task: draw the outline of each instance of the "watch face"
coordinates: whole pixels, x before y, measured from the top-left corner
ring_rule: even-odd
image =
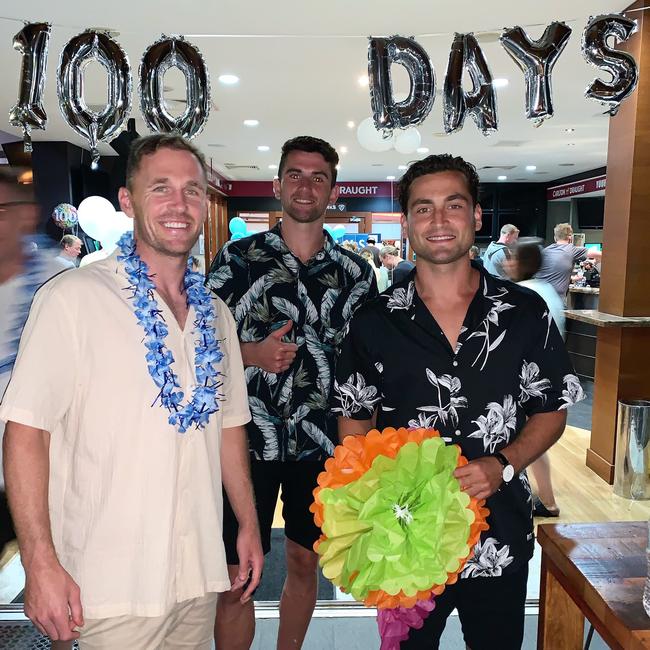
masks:
[[[507,465],[503,470],[503,480],[507,483],[511,481],[513,479],[514,475],[514,467],[511,465]]]

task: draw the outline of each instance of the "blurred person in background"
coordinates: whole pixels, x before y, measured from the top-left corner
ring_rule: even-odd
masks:
[[[491,242],[485,252],[483,258],[483,264],[485,269],[491,274],[502,279],[508,279],[508,275],[503,265],[508,261],[511,255],[509,250],[516,244],[519,234],[519,230],[513,224],[505,224],[501,229],[499,239],[495,242]]]
[[[74,235],[67,234],[62,237],[60,244],[61,249],[56,259],[64,268],[76,268],[79,255],[80,255],[82,247],[82,240]]]
[[[469,256],[470,260],[474,261],[478,266],[484,266],[483,261],[480,255],[480,250],[478,246],[474,245],[469,249]]]
[[[39,219],[39,207],[34,198],[32,185],[20,184],[18,179],[22,170],[2,167],[0,171],[0,399],[5,392],[17,354],[18,344],[35,292],[44,282],[64,269],[63,265],[45,252],[45,246],[36,247],[33,236]],[[4,434],[5,423],[0,420],[0,554],[5,544],[16,537],[7,504],[1,465],[2,457],[2,438]]]
[[[383,292],[388,286],[388,273],[386,268],[380,262],[378,267],[375,261],[375,253],[379,258],[378,253],[374,247],[368,246],[360,250],[359,254],[367,261],[374,271],[379,293]]]
[[[564,305],[554,288],[546,281],[533,277],[539,271],[542,261],[541,240],[533,238],[520,239],[509,264],[505,265],[512,280],[522,286],[532,290],[542,297],[548,306],[549,313],[563,337],[565,336],[565,326]],[[561,512],[556,502],[552,484],[550,460],[547,451],[529,466],[537,485],[537,494],[533,498],[533,513],[535,517],[558,517]]]
[[[389,245],[383,247],[380,252],[380,256],[382,263],[388,270],[392,271],[392,280],[391,284],[394,284],[403,281],[416,266],[411,262],[401,258],[399,250],[394,246]]]

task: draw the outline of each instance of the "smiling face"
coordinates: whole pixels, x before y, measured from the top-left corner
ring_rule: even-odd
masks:
[[[122,210],[134,219],[134,234],[140,254],[151,253],[168,257],[186,257],[198,238],[207,214],[207,183],[201,164],[191,152],[163,147],[151,154],[143,156],[138,169],[131,179],[130,189],[121,187],[119,197]]]
[[[424,175],[415,179],[411,185],[409,191],[407,216],[402,218],[408,230],[409,241],[418,261],[422,260],[437,265],[469,260],[468,252],[474,241],[475,232],[481,228],[481,205],[474,206],[467,182],[463,174],[456,171],[444,171]]]
[[[291,219],[300,223],[311,223],[323,218],[328,204],[335,202],[338,197],[338,187],[332,187],[332,175],[330,165],[320,153],[299,151],[295,150],[288,154],[283,165],[282,174],[279,179],[274,180],[274,190],[276,198],[280,199],[284,214]]]

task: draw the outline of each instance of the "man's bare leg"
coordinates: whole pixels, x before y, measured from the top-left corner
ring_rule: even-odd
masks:
[[[249,650],[253,642],[255,631],[255,620],[253,599],[244,604],[239,601],[244,589],[224,592],[218,594],[217,609],[214,632],[216,650]],[[228,565],[228,571],[231,582],[237,577],[239,567],[235,565]]]
[[[280,620],[277,650],[297,650],[301,648],[312,616],[316,601],[318,576],[317,572],[318,560],[317,554],[286,538],[286,547],[287,575],[282,594],[280,605]]]

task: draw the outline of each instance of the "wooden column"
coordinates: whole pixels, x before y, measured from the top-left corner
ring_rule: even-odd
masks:
[[[650,316],[650,14],[641,10],[627,15],[638,20],[638,32],[622,47],[635,56],[640,72],[637,90],[621,104],[618,114],[610,119],[608,149],[602,269],[599,310],[617,316]],[[590,447],[587,452],[587,465],[609,483],[613,482],[617,404],[618,400],[650,398],[650,328],[598,328],[594,397]],[[629,9],[642,8],[645,2],[635,2]]]

